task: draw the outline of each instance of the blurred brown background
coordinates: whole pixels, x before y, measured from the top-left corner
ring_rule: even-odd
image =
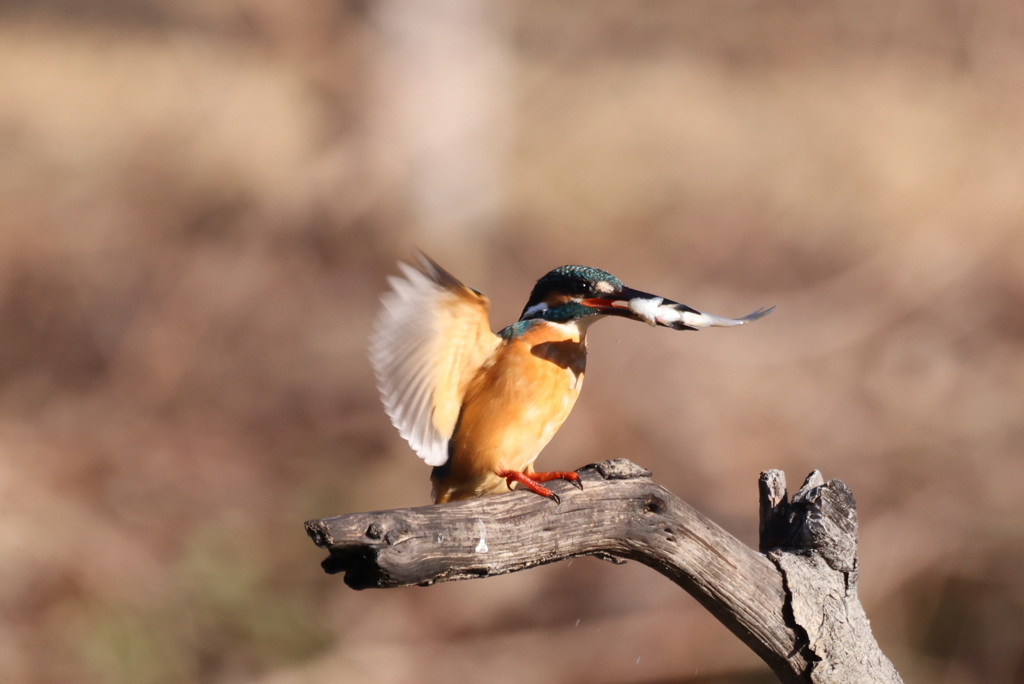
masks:
[[[301,525],[306,518],[428,503],[428,470],[396,435],[379,404],[364,348],[386,276],[418,246],[491,298],[495,328],[515,320],[536,277],[565,262],[598,265],[634,286],[730,317],[778,303],[774,315],[748,328],[682,334],[612,319],[591,330],[587,390],[539,464],[558,469],[625,455],[749,544],[756,539],[756,477],[762,468],[785,468],[794,488],[813,467],[852,486],[861,518],[861,596],[880,644],[909,682],[1024,683],[1024,4],[1007,0],[874,0],[840,3],[753,0],[506,2],[494,1],[6,0],[0,3],[0,671],[6,684],[533,682],[771,682],[767,669],[681,590],[647,568],[581,559],[498,579],[358,594],[324,573]]]

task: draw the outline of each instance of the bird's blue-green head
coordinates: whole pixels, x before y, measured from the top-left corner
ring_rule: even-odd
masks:
[[[601,315],[618,315],[633,318],[638,318],[628,307],[628,301],[635,298],[653,298],[653,296],[628,288],[615,276],[600,269],[579,265],[565,265],[550,271],[537,282],[519,320],[542,319],[557,322],[566,322]]]
[[[565,322],[600,314],[599,310],[583,303],[586,299],[620,292],[623,288],[622,282],[610,273],[596,268],[578,265],[566,265],[555,269],[546,274],[536,284],[519,320],[542,319],[558,322]]]

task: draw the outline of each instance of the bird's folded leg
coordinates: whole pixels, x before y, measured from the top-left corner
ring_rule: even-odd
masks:
[[[511,488],[512,482],[516,482],[537,494],[552,499],[556,504],[560,502],[560,497],[555,493],[538,483],[555,479],[566,479],[570,481],[577,480],[574,484],[582,488],[578,481],[578,475],[574,473],[534,473],[528,474],[518,471],[506,469],[499,469],[495,471],[498,476],[506,479],[507,485]]]

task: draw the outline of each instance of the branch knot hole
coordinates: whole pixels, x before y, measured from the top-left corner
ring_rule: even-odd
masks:
[[[659,497],[651,495],[644,500],[643,507],[644,505],[644,511],[649,514],[660,515],[665,509],[665,501]]]
[[[390,530],[384,535],[383,539],[386,544],[390,546],[394,545],[406,539],[409,535],[409,529],[402,527],[398,527]]]

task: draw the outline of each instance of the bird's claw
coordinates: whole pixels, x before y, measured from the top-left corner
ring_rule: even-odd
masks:
[[[539,483],[560,479],[567,481],[575,487],[581,490],[583,489],[582,481],[578,473],[561,471],[525,474],[524,472],[507,469],[497,469],[495,473],[506,480],[507,485],[511,490],[513,482],[518,483],[536,494],[554,500],[556,504],[560,504],[560,497],[549,489]]]

